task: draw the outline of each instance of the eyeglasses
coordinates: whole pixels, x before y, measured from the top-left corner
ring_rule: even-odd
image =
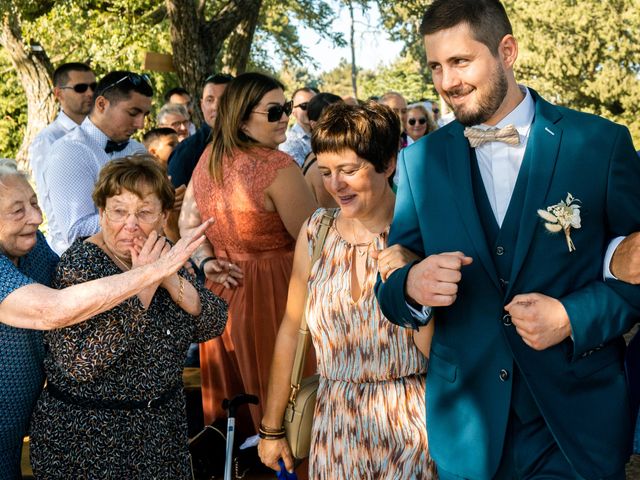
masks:
[[[190,121],[188,120],[185,120],[181,121],[176,121],[169,124],[165,124],[159,125],[164,127],[167,126],[177,131],[181,128],[186,129],[190,128],[189,127]]]
[[[299,108],[303,111],[306,111],[308,107],[309,102],[304,102],[294,106],[293,108]]]
[[[128,210],[120,208],[113,209],[105,209],[105,213],[108,219],[113,222],[120,223],[126,221],[130,214],[135,216],[139,223],[152,224],[159,219],[162,213],[163,212],[156,212],[148,210],[142,210],[135,212],[129,212]]]
[[[65,89],[72,89],[74,92],[79,93],[83,93],[90,89],[94,92],[95,92],[97,86],[97,82],[93,82],[89,84],[85,83],[79,83],[72,86],[66,86],[60,87],[58,88]]]
[[[289,101],[282,105],[275,105],[268,108],[266,112],[261,111],[253,110],[254,113],[265,114],[267,115],[267,121],[271,123],[274,122],[278,122],[282,118],[283,112],[287,117],[290,116],[293,108],[293,102]]]
[[[414,126],[416,123],[417,122],[421,125],[422,125],[426,124],[427,120],[426,118],[422,117],[418,119],[413,118],[409,119],[408,120],[408,124],[412,126]]]
[[[144,84],[151,89],[150,80],[149,76],[145,74],[139,74],[131,72],[130,73],[111,84],[107,85],[106,87],[101,90],[100,95],[104,95],[105,92],[111,88],[115,87],[121,83],[128,80],[134,87],[138,87]]]

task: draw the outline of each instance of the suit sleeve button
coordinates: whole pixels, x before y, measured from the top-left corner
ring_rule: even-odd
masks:
[[[505,253],[505,251],[504,247],[500,246],[497,246],[496,249],[496,255],[501,256]]]
[[[509,378],[509,372],[505,369],[501,369],[499,373],[499,376],[500,380],[504,382],[505,381]]]
[[[503,315],[502,320],[504,325],[507,326],[511,326],[512,324],[512,320],[511,315],[507,313],[508,314]]]

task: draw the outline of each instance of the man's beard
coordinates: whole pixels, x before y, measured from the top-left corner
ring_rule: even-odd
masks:
[[[449,105],[453,111],[456,118],[460,123],[467,127],[481,124],[487,121],[494,115],[501,105],[507,93],[508,85],[506,76],[499,64],[489,81],[490,90],[482,96],[478,96],[476,110],[469,110],[466,104],[456,107]],[[445,92],[449,95],[453,95],[463,93],[467,93],[463,87]]]

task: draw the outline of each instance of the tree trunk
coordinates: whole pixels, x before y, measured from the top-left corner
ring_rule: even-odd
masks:
[[[247,64],[250,56],[251,47],[259,18],[262,0],[258,0],[254,9],[253,7],[248,14],[236,28],[229,38],[222,61],[225,71],[235,76],[246,71]]]
[[[348,1],[348,6],[350,14],[350,36],[351,58],[351,80],[354,98],[358,99],[357,86],[357,68],[356,64],[355,41],[355,22],[353,5],[352,1]]]
[[[170,33],[175,68],[179,79],[183,87],[194,94],[196,98],[200,98],[203,83],[207,76],[213,73],[216,59],[223,47],[225,40],[239,24],[259,11],[262,0],[231,0],[226,5],[213,15],[211,20],[207,22],[204,16],[206,0],[166,0],[167,11],[171,26]],[[254,25],[252,32],[256,30]]]
[[[39,44],[26,45],[22,38],[20,20],[14,3],[12,1],[2,14],[2,25],[0,31],[0,43],[8,52],[26,95],[28,108],[28,119],[24,138],[16,159],[21,167],[30,170],[28,163],[28,148],[34,137],[54,119],[57,110],[55,101],[52,91],[53,87],[51,78],[53,71],[52,65],[44,49]]]

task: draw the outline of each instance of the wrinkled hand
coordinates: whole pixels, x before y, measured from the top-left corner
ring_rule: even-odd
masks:
[[[153,230],[146,239],[141,237],[139,237],[134,240],[134,244],[130,249],[132,264],[132,269],[153,263],[170,250],[170,246],[167,242],[165,237],[160,235]]]
[[[458,284],[462,277],[461,270],[463,266],[470,265],[474,259],[466,256],[461,252],[447,252],[442,254],[431,255],[412,267],[409,271],[407,278],[405,295],[408,301],[424,306],[435,307],[452,305],[456,301],[458,290]]]
[[[167,251],[163,253],[157,261],[157,267],[166,273],[166,277],[175,273],[186,264],[197,248],[200,247],[205,240],[204,232],[214,221],[210,219],[200,225],[196,228],[192,229],[187,233],[171,248]]]
[[[243,278],[242,270],[235,264],[227,260],[219,259],[214,259],[205,263],[203,272],[207,278],[216,283],[222,284],[226,288],[234,288],[239,285],[239,280]]]
[[[370,253],[372,257],[378,260],[378,269],[382,281],[385,282],[391,274],[396,270],[403,267],[409,263],[420,258],[415,254],[401,245],[397,244],[382,250],[374,250]]]
[[[511,316],[512,323],[525,343],[535,350],[542,350],[558,344],[571,335],[571,327],[568,315],[562,303],[557,299],[537,293],[530,293],[515,296],[505,309]]]
[[[636,284],[640,284],[640,232],[635,232],[624,239],[616,249],[613,255],[610,265],[610,270],[613,275],[620,280],[629,283]]]
[[[174,203],[172,209],[175,212],[180,212],[187,187],[183,184],[184,185],[181,185],[175,189],[175,198]]]
[[[286,468],[291,474],[294,469],[294,463],[290,448],[286,439],[270,440],[260,439],[258,446],[258,453],[262,463],[276,471],[280,470],[278,463],[278,459],[282,458]]]

